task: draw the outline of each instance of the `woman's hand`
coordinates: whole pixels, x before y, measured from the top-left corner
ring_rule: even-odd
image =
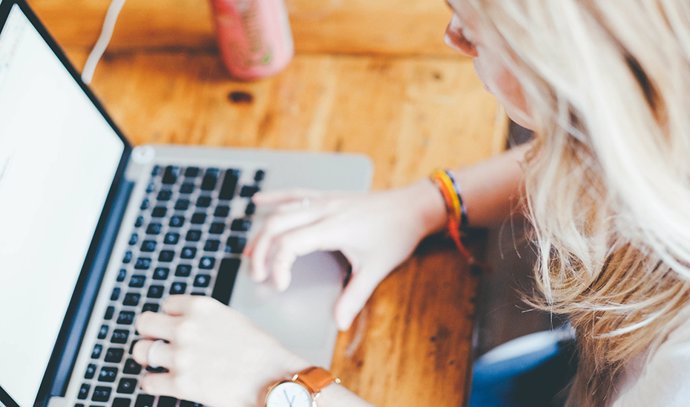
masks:
[[[154,366],[167,368],[169,373],[145,373],[141,383],[143,390],[151,395],[165,395],[218,407],[229,406],[255,406],[263,391],[271,384],[282,378],[288,377],[308,366],[306,362],[286,350],[275,340],[254,326],[249,320],[230,308],[208,297],[170,296],[162,305],[162,313],[145,312],[136,320],[136,329],[144,339],[138,341],[133,350],[134,359],[143,366]],[[163,340],[169,343],[159,342],[154,346],[156,340]]]
[[[286,290],[291,280],[291,267],[297,257],[317,251],[340,251],[351,263],[353,274],[351,280],[338,300],[335,311],[335,318],[340,330],[348,329],[355,317],[363,307],[378,284],[397,266],[408,258],[423,237],[441,228],[445,220],[445,208],[440,194],[430,182],[425,180],[407,188],[373,193],[324,193],[312,191],[295,191],[258,194],[253,199],[258,206],[271,211],[263,226],[249,244],[244,253],[250,260],[250,274],[254,281],[261,282],[270,279],[278,290]]]

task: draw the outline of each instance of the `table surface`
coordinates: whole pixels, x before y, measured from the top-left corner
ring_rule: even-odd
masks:
[[[438,166],[453,167],[474,163],[502,150],[505,138],[505,117],[477,79],[470,60],[456,55],[443,44],[443,32],[451,14],[442,0],[325,0],[287,0],[296,47],[296,57],[286,70],[274,78],[252,83],[232,82],[218,59],[209,6],[203,0],[129,0],[125,5],[109,49],[98,68],[91,87],[132,143],[168,143],[366,153],[375,163],[374,189],[401,186],[425,176]],[[476,281],[447,240],[438,238],[425,242],[414,256],[382,283],[350,331],[339,336],[332,368],[349,388],[379,406],[461,406],[466,397],[473,322]],[[98,34],[109,2],[101,0],[28,0],[79,70]],[[238,102],[229,96],[234,92],[247,92],[251,97]]]

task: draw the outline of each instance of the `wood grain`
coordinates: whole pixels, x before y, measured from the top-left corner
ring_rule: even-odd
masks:
[[[400,186],[426,175],[438,165],[455,166],[475,162],[496,152],[494,121],[499,115],[493,97],[486,93],[474,75],[471,63],[465,60],[309,55],[298,55],[288,69],[275,78],[255,83],[238,83],[230,80],[215,55],[178,53],[137,53],[109,53],[96,74],[93,87],[117,122],[135,143],[173,143],[247,147],[283,148],[296,150],[360,152],[370,155],[376,164],[375,188]],[[252,102],[232,103],[228,95],[238,91],[250,94]],[[74,51],[69,53],[78,65],[84,60],[84,52]]]
[[[276,77],[253,83],[235,83],[227,75],[215,51],[204,0],[129,0],[113,45],[95,74],[93,89],[133,143],[169,143],[367,153],[375,163],[374,189],[400,186],[421,178],[438,166],[453,167],[472,163],[499,152],[504,146],[504,116],[474,74],[470,60],[449,57],[439,40],[447,13],[441,1],[416,0],[403,3],[386,0],[317,1],[297,0],[289,2],[299,52],[289,68]],[[353,329],[339,337],[333,368],[348,387],[379,406],[461,406],[466,395],[476,280],[446,240],[435,238],[424,244],[417,253],[380,285]],[[107,2],[100,0],[35,0],[31,1],[77,66],[82,66]]]
[[[408,55],[453,56],[453,52],[442,43],[444,29],[450,18],[450,11],[442,0],[380,0],[376,1],[364,0],[287,0],[297,53]],[[213,25],[208,0],[127,0],[111,43],[112,50],[152,49],[163,50],[180,49],[211,50],[215,49]],[[86,48],[92,46],[98,36],[103,18],[109,2],[104,0],[72,0],[68,2],[55,0],[29,0],[30,4],[39,11],[39,15],[57,38],[64,44]]]

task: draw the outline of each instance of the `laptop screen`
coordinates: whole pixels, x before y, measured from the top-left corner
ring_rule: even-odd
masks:
[[[0,34],[0,330],[0,385],[20,406],[31,406],[34,402],[112,183],[116,173],[125,145],[17,5],[15,3]]]

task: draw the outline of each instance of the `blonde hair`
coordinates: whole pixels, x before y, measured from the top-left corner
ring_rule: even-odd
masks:
[[[536,140],[526,165],[526,202],[539,255],[535,274],[544,299],[541,305],[555,313],[568,314],[577,333],[580,352],[578,374],[572,386],[568,406],[606,406],[610,401],[614,380],[627,363],[658,345],[674,324],[679,311],[686,305],[690,291],[690,94],[690,1],[680,0],[465,0],[479,19],[478,29],[486,49],[519,81],[529,112],[523,112],[535,126]],[[507,95],[497,95],[505,103],[511,103]]]

